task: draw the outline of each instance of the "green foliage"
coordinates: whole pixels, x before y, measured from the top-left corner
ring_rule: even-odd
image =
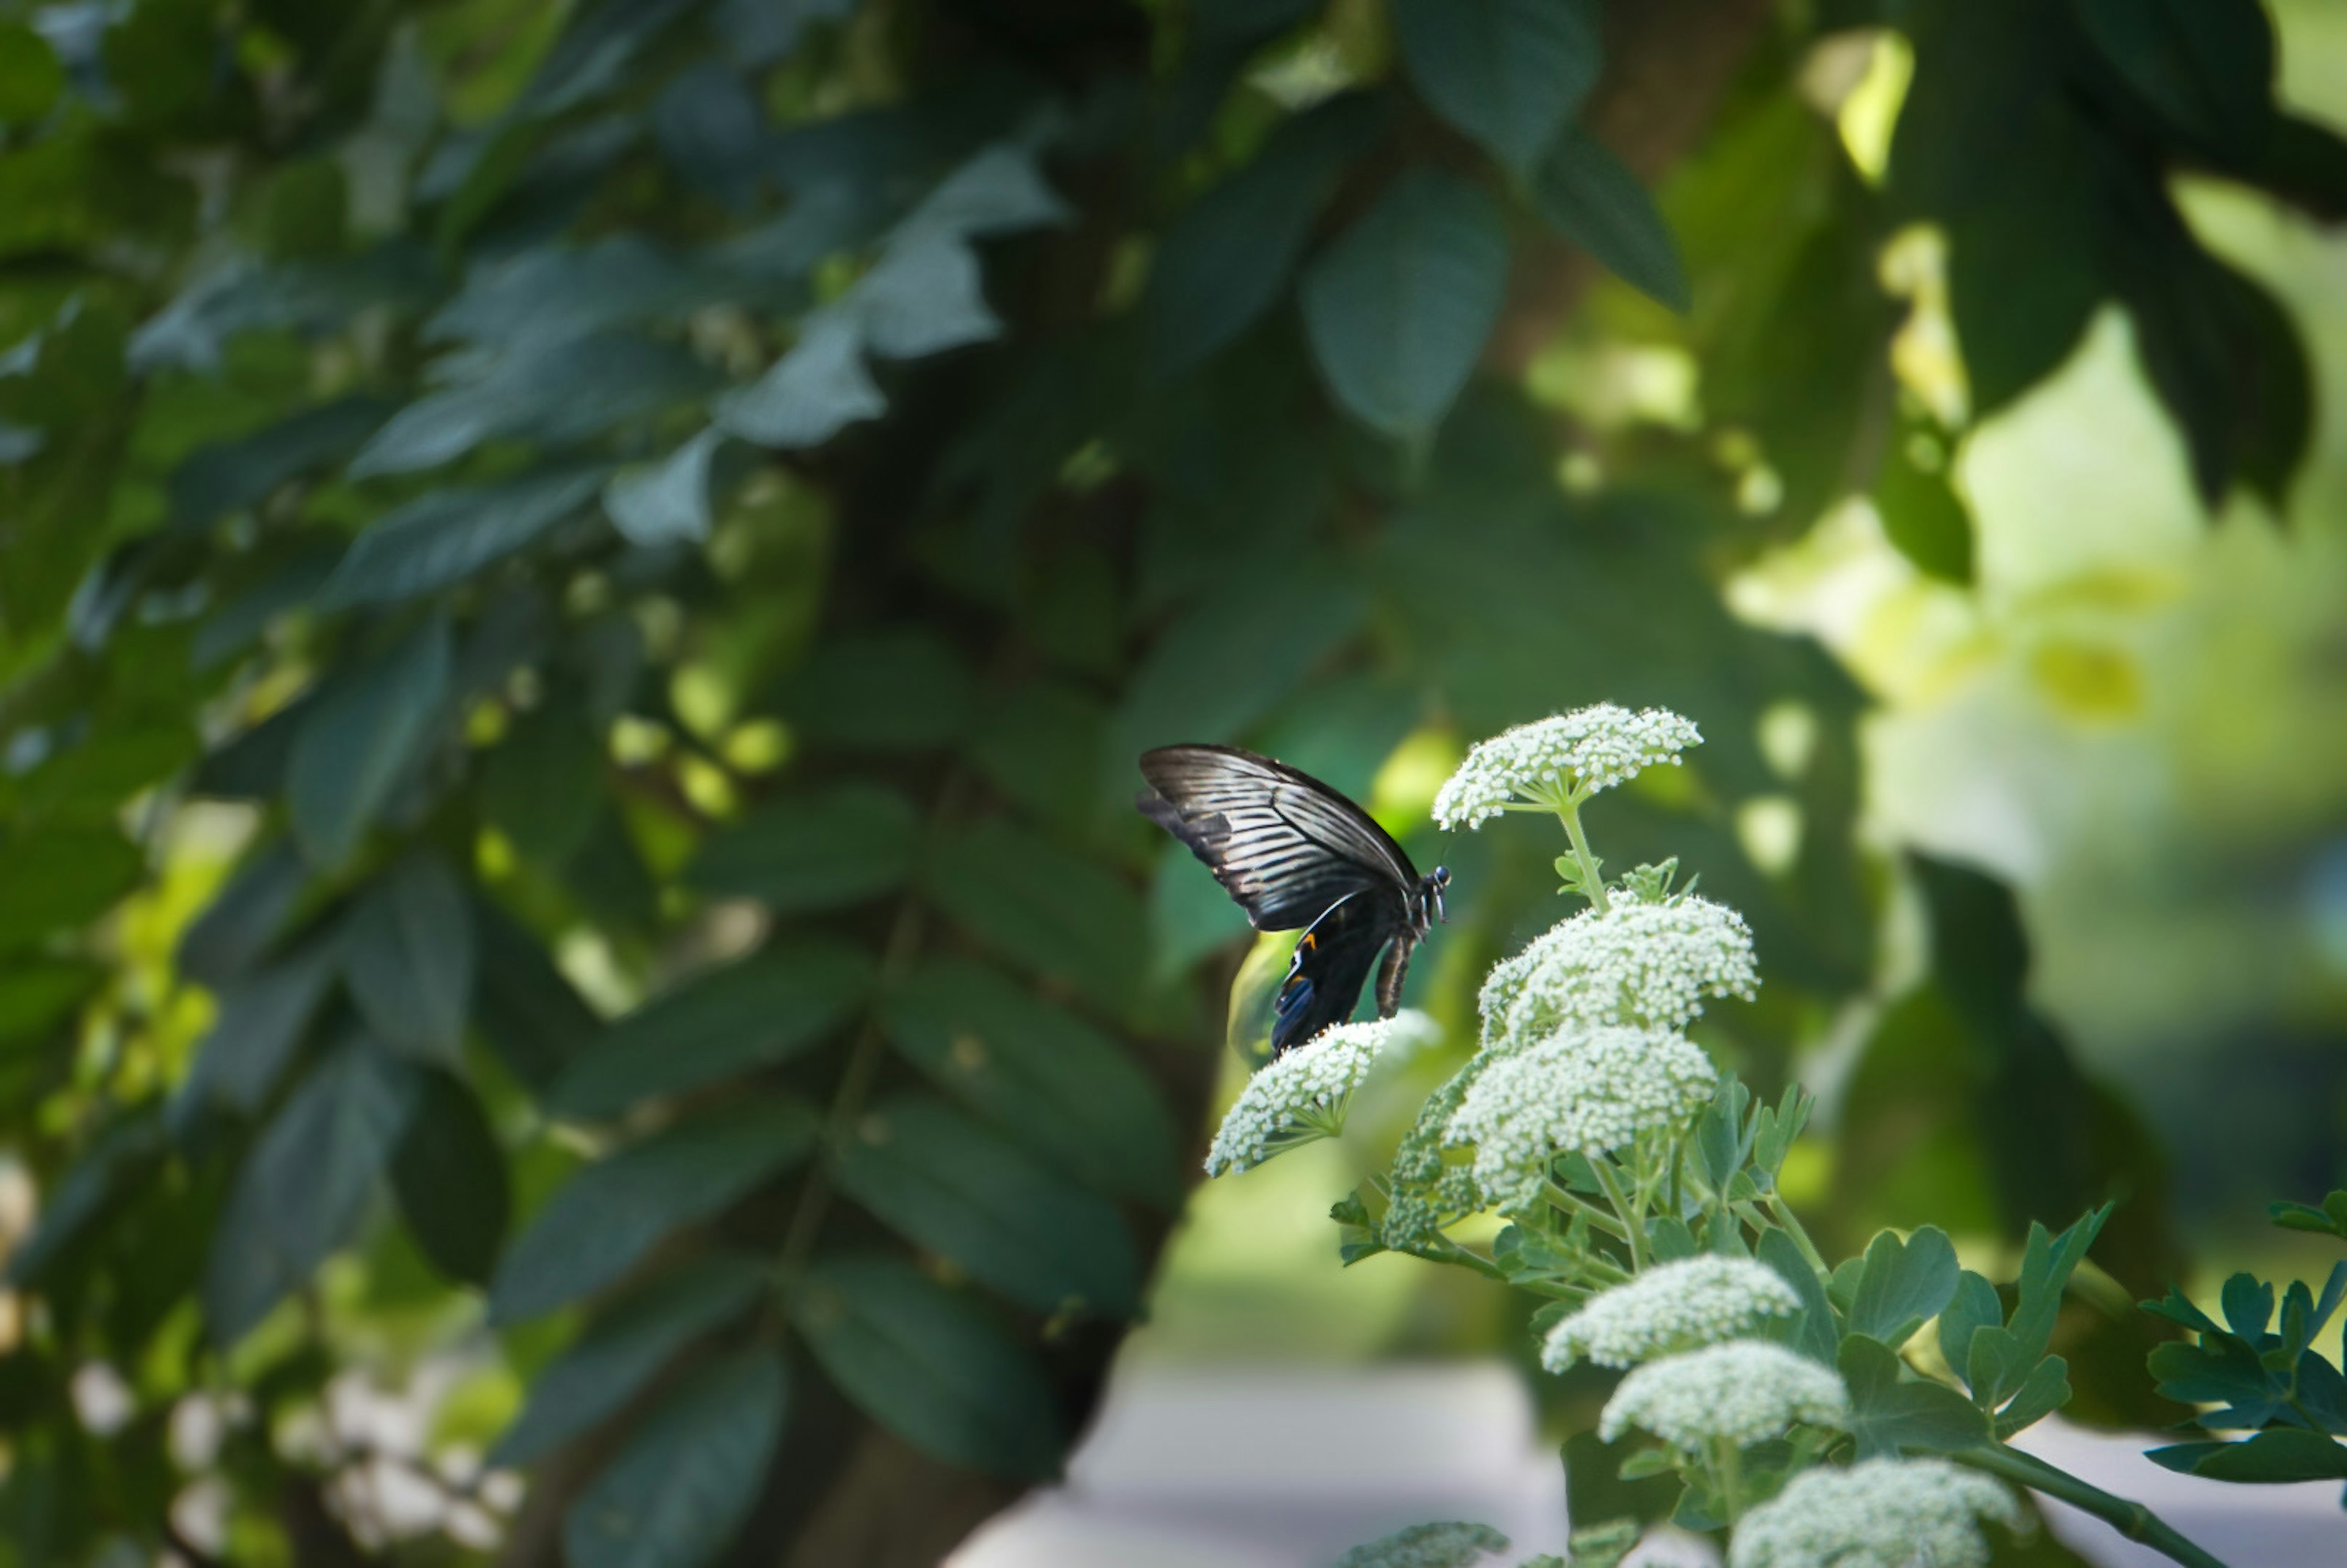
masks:
[[[2181,226],[2165,179],[2196,163],[2315,207],[2341,202],[2337,138],[2271,104],[2271,42],[2252,5],[1899,6],[1920,62],[1884,191],[1856,179],[1799,96],[1792,36],[1769,43],[1658,200],[1631,178],[1689,149],[1623,144],[1601,110],[1598,7],[1577,0],[1348,6],[1044,5],[1014,29],[969,5],[501,0],[230,7],[140,0],[0,23],[0,1111],[44,1197],[11,1276],[41,1296],[28,1341],[0,1359],[11,1409],[6,1550],[31,1562],[165,1552],[172,1400],[231,1392],[254,1416],[207,1473],[231,1489],[240,1559],[283,1557],[341,1462],[274,1446],[341,1371],[395,1374],[482,1285],[500,1323],[578,1303],[577,1316],[502,1331],[499,1375],[526,1384],[504,1458],[544,1466],[538,1562],[709,1562],[748,1513],[794,1541],[876,1427],[946,1462],[1021,1479],[1051,1474],[1175,1203],[1222,998],[1197,972],[1231,927],[1178,916],[1124,794],[1132,752],[1172,740],[1263,744],[1365,793],[1396,744],[1533,716],[1584,689],[1681,706],[1719,737],[1679,798],[1625,794],[1597,808],[1627,865],[1673,850],[1747,914],[1772,967],[1770,1002],[1712,1020],[1762,1080],[1871,972],[1870,877],[1853,842],[1860,692],[1822,653],[1728,616],[1719,576],[1860,488],[1925,570],[1963,578],[1970,532],[1939,468],[1901,461],[1964,434],[1888,405],[1880,241],[1908,217],[1942,226],[1977,413],[2053,369],[2097,301],[2120,300],[2212,500],[2235,481],[2279,494],[2303,449],[2309,395],[2294,323]],[[1557,235],[1685,318],[1627,318],[1700,364],[1703,428],[1560,431],[1492,363],[1558,329],[1508,291]],[[1907,1031],[1966,1047],[1916,1079],[1950,1115],[1996,1091],[2098,1129],[2075,1169],[2033,1131],[1992,1146],[1982,1179],[2006,1229],[2087,1206],[2130,1161],[2128,1128],[2016,1006],[1983,1013],[1935,968],[1942,1013]],[[1552,886],[1469,848],[1444,941],[1494,948],[1545,917]],[[1719,1114],[1734,1204],[1767,1201],[1807,1110],[1800,1098]],[[59,1370],[95,1360],[134,1375],[139,1416],[102,1446],[74,1424]],[[1757,866],[1724,825],[1763,795],[1802,813],[1793,864]],[[1655,1246],[1750,1246],[1785,1271],[1779,1230],[1661,1222]],[[1775,704],[1816,721],[1809,759],[1780,774],[1752,738]],[[1838,1346],[1845,1315],[1809,1277],[1794,1343]],[[1878,1040],[1854,1093],[1891,1093],[1907,1062]],[[1595,495],[1555,483],[1567,439],[1607,476]],[[1759,529],[1737,497],[1765,466],[1785,497]],[[1310,102],[1263,67],[1336,60]],[[2038,1359],[1998,1419],[2053,1397]],[[1891,1155],[1859,1143],[1844,1174],[1863,1184]],[[1885,1276],[1884,1334],[1916,1310]]]

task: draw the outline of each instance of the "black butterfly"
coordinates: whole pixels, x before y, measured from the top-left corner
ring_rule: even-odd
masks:
[[[1333,788],[1285,764],[1235,747],[1196,744],[1154,748],[1138,760],[1152,790],[1137,797],[1138,809],[1175,835],[1206,865],[1258,930],[1304,929],[1274,1005],[1274,1055],[1349,1020],[1372,965],[1384,948],[1376,993],[1380,1018],[1396,1013],[1411,950],[1445,913],[1442,896],[1450,876],[1443,866],[1421,877],[1398,843],[1358,806]]]

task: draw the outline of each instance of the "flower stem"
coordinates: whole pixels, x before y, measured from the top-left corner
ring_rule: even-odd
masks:
[[[1552,1180],[1544,1183],[1543,1195],[1550,1204],[1568,1214],[1578,1214],[1589,1219],[1592,1225],[1620,1239],[1627,1240],[1627,1229],[1614,1215],[1583,1198]]]
[[[1830,1282],[1832,1272],[1796,1215],[1778,1195],[1772,1192],[1763,1198],[1769,1214],[1792,1237],[1806,1259],[1822,1282]]]
[[[1608,910],[1608,896],[1596,862],[1578,817],[1578,800],[1568,794],[1556,808],[1556,813],[1565,828],[1582,875],[1582,885],[1587,891],[1594,907],[1601,915]]]
[[[2145,1506],[2109,1494],[2035,1457],[1996,1442],[1954,1451],[1950,1458],[2017,1482],[2076,1507],[2105,1521],[2127,1539],[2142,1542],[2188,1568],[2227,1568],[2221,1561],[2185,1538]]]
[[[1601,1156],[1590,1160],[1589,1163],[1624,1227],[1622,1236],[1630,1249],[1633,1271],[1643,1271],[1646,1266],[1645,1243],[1643,1229],[1614,1173],[1610,1162]]]
[[[1716,1440],[1714,1472],[1727,1520],[1732,1525],[1741,1514],[1741,1449],[1733,1438]]]

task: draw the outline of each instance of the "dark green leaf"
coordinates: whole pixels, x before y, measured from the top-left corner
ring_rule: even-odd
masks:
[[[2010,1403],[1996,1414],[1993,1424],[1994,1434],[1999,1440],[2006,1440],[2067,1404],[2073,1392],[2067,1378],[2067,1361],[2060,1356],[2049,1356],[2039,1362],[2030,1372]]]
[[[1757,1247],[1758,1260],[1776,1271],[1795,1291],[1803,1303],[1799,1316],[1777,1321],[1771,1331],[1789,1347],[1825,1365],[1834,1364],[1840,1339],[1840,1327],[1825,1287],[1802,1254],[1797,1242],[1787,1233],[1772,1227],[1761,1233]]]
[[[1968,586],[1973,579],[1973,537],[1970,515],[1952,487],[1946,461],[1928,469],[1916,462],[1915,443],[1929,438],[1913,434],[1889,443],[1872,497],[1889,539],[1919,570],[1942,580]]]
[[[362,1015],[383,1042],[420,1060],[452,1066],[459,1064],[475,975],[476,951],[465,886],[438,855],[418,850],[401,858],[360,897],[341,930],[340,947],[345,981]]]
[[[489,817],[527,859],[545,867],[560,867],[583,843],[605,801],[606,753],[601,741],[579,702],[557,698],[517,717],[505,739],[487,756],[482,781],[482,804]]]
[[[46,40],[26,23],[13,18],[0,22],[0,125],[27,127],[46,117],[65,84],[64,71]]]
[[[2206,1337],[2199,1346],[2170,1341],[2155,1347],[2146,1360],[2163,1397],[2183,1403],[2217,1404],[2246,1409],[2272,1403],[2280,1391],[2277,1379],[2261,1363],[2254,1348],[2229,1335],[2218,1334]]]
[[[46,1200],[31,1235],[11,1249],[4,1278],[10,1286],[38,1285],[46,1272],[118,1200],[149,1179],[169,1151],[161,1119],[149,1109],[133,1112],[98,1131]]]
[[[1073,1015],[1037,997],[986,965],[964,958],[933,958],[887,1001],[884,1020],[891,1042],[943,1090],[1016,1134],[1021,1142],[1110,1195],[1165,1204],[1176,1195],[1174,1129],[1158,1091],[1115,1041]]]
[[[2049,1235],[2042,1225],[2032,1223],[2018,1285],[2019,1298],[2009,1326],[2032,1363],[2045,1353],[2068,1279],[2093,1244],[2112,1210],[2108,1204],[2081,1217],[2058,1236]]]
[[[1012,1479],[1037,1480],[1057,1473],[1064,1444],[1052,1395],[1030,1354],[968,1298],[939,1286],[909,1265],[893,1257],[866,1256],[826,1259],[810,1268],[792,1298],[792,1319],[826,1375],[858,1407],[914,1447],[945,1462]]]
[[[79,927],[103,914],[138,882],[145,866],[139,852],[111,827],[55,827],[0,833],[0,863],[7,869],[0,880],[0,951],[32,944],[56,931]]]
[[[546,1204],[502,1257],[490,1292],[490,1313],[494,1321],[508,1322],[538,1316],[612,1283],[671,1232],[719,1212],[763,1181],[803,1158],[812,1145],[816,1117],[801,1101],[749,1097],[677,1122],[579,1171]]]
[[[620,533],[635,544],[647,547],[707,538],[711,525],[710,483],[712,462],[723,434],[712,425],[690,438],[658,464],[616,475],[604,488],[603,507]]]
[[[771,1267],[759,1258],[742,1253],[720,1252],[686,1261],[613,1301],[566,1350],[531,1379],[527,1405],[490,1450],[489,1462],[497,1467],[527,1465],[573,1440],[620,1409],[688,1344],[746,1310],[769,1285]]]
[[[87,960],[23,958],[12,960],[0,974],[0,1045],[33,1039],[56,1025],[100,988],[111,973],[106,967]]]
[[[1084,822],[1100,797],[1099,778],[1105,752],[1106,713],[1098,700],[1077,688],[1051,682],[1026,682],[1007,696],[972,739],[969,756],[990,784],[1045,821],[1075,824]]]
[[[999,821],[980,824],[942,842],[935,852],[927,883],[936,902],[972,937],[1044,975],[1065,981],[1120,1016],[1133,1009],[1144,958],[1145,926],[1139,899],[1123,881],[1094,861],[1071,854],[1051,841]]]
[[[1952,1452],[1988,1441],[1987,1421],[1982,1411],[1958,1392],[1941,1384],[1909,1377],[1895,1352],[1880,1341],[1860,1334],[1849,1334],[1842,1339],[1837,1363],[1851,1396],[1852,1430],[1860,1458],[1904,1452]]]
[[[250,1115],[261,1108],[302,1041],[312,1020],[341,962],[336,943],[320,937],[277,961],[233,982],[219,995],[216,1021],[199,1047],[198,1058],[179,1092],[190,1108],[216,1103]]]
[[[985,301],[979,259],[965,237],[948,228],[920,223],[901,229],[869,272],[859,282],[853,296],[866,343],[875,354],[893,358],[917,357],[992,339],[1001,334],[1001,323]]]
[[[998,1134],[936,1100],[909,1095],[882,1102],[861,1119],[835,1153],[836,1183],[845,1193],[899,1232],[1016,1301],[1049,1315],[1072,1309],[1114,1317],[1128,1317],[1137,1307],[1141,1268],[1130,1236],[1113,1207],[1098,1196],[1065,1186]]]
[[[480,377],[429,394],[405,405],[378,430],[348,466],[352,477],[366,477],[410,472],[449,463],[492,438],[519,438],[561,446],[600,434],[620,422],[706,389],[706,374],[684,349],[628,333],[602,333],[508,353]]]
[[[509,1071],[534,1091],[542,1092],[572,1057],[601,1033],[602,1024],[556,967],[539,941],[496,905],[477,898],[472,909],[481,958],[475,1007],[483,1034]]]
[[[1331,576],[1325,562],[1306,561],[1205,600],[1163,631],[1127,685],[1109,750],[1120,806],[1127,803],[1139,775],[1124,772],[1139,751],[1160,744],[1234,740],[1266,715],[1359,627],[1370,605],[1357,585]]]
[[[2254,1345],[2265,1332],[2272,1316],[2275,1297],[2273,1286],[2242,1271],[2226,1278],[2220,1291],[2220,1307],[2232,1334]]]
[[[778,915],[794,915],[860,903],[897,889],[910,876],[917,857],[919,821],[916,808],[897,791],[867,784],[845,784],[767,803],[705,840],[686,874],[689,883],[712,894],[756,897]]]
[[[313,865],[331,868],[344,863],[433,734],[443,716],[453,657],[451,632],[446,620],[435,616],[383,655],[333,681],[302,716],[289,755],[285,785],[293,835]]]
[[[1586,131],[1576,128],[1564,134],[1541,164],[1532,193],[1540,214],[1553,228],[1624,281],[1671,309],[1684,313],[1691,304],[1690,290],[1676,241],[1649,191],[1613,152]]]
[[[2331,1193],[2321,1207],[2290,1202],[2278,1202],[2270,1205],[2270,1214],[2276,1226],[2294,1230],[2347,1236],[2347,1191]]]
[[[1986,1408],[1997,1407],[2017,1393],[2044,1357],[2043,1348],[2027,1345],[2012,1329],[1993,1323],[1977,1327],[1970,1337],[1963,1375],[1975,1399]]]
[[[2196,1442],[2147,1450],[2146,1457],[2172,1471],[2226,1481],[2274,1484],[2347,1479],[2347,1447],[2314,1431],[2285,1428],[2266,1430],[2240,1442]]]
[[[242,866],[183,933],[175,954],[179,974],[200,984],[218,989],[259,960],[282,932],[309,878],[309,869],[292,840],[281,836]]]
[[[380,518],[359,536],[319,595],[322,608],[337,609],[409,599],[451,584],[523,548],[551,528],[583,510],[598,494],[606,477],[604,469],[568,467],[546,471],[487,486],[436,488]]]
[[[656,1406],[595,1481],[570,1505],[564,1517],[563,1543],[566,1560],[576,1568],[699,1568],[722,1553],[755,1503],[786,1416],[787,1375],[780,1355],[772,1348],[745,1348],[693,1373]]]
[[[2260,0],[2075,0],[2074,8],[2097,48],[2132,88],[2183,133],[2207,146],[2253,158],[2261,151],[2272,127],[2276,46],[2273,26]]]
[[[1850,1311],[1849,1331],[1875,1338],[1895,1349],[1949,1303],[1957,1287],[1959,1268],[1952,1241],[1937,1227],[1925,1226],[1903,1242],[1889,1231],[1877,1235],[1866,1250],[1864,1266]]]
[[[260,506],[282,486],[354,452],[397,406],[392,400],[366,395],[354,395],[299,412],[252,434],[200,448],[173,469],[168,487],[176,521],[199,527]]]
[[[463,1082],[445,1072],[426,1070],[418,1075],[419,1094],[393,1158],[392,1177],[399,1205],[423,1253],[448,1277],[470,1284],[487,1285],[509,1218],[508,1178],[503,1152],[478,1101]]]
[[[1940,1316],[1937,1337],[1943,1358],[1954,1371],[1970,1384],[1971,1347],[1975,1331],[1982,1327],[2003,1327],[2004,1309],[1995,1287],[1983,1276],[1967,1269],[1960,1274],[1952,1296]]]
[[[844,943],[806,939],[701,975],[618,1020],[570,1063],[546,1095],[550,1107],[565,1114],[593,1117],[616,1116],[647,1098],[677,1093],[791,1059],[840,1027],[867,996],[875,966],[867,954]]]
[[[1396,0],[1393,15],[1406,63],[1419,89],[1437,110],[1510,167],[1527,173],[1553,142],[1598,77],[1603,61],[1601,15],[1595,0]]]
[[[1270,308],[1296,264],[1315,220],[1346,167],[1385,126],[1384,100],[1364,93],[1347,93],[1292,118],[1273,133],[1251,162],[1202,196],[1166,233],[1152,263],[1147,301],[1153,358],[1161,370],[1174,374],[1198,364],[1235,340]]]
[[[1461,391],[1498,317],[1505,285],[1509,246],[1501,215],[1488,193],[1452,176],[1420,168],[1401,175],[1372,209],[1318,256],[1307,270],[1300,296],[1315,359],[1338,403],[1363,422],[1390,436],[1422,438],[1432,430]]]
[[[301,1285],[327,1255],[352,1239],[405,1130],[416,1095],[417,1071],[362,1038],[345,1040],[322,1058],[288,1098],[245,1159],[214,1239],[202,1292],[207,1325],[215,1343],[225,1347],[242,1337],[282,1295]]]
[[[2223,1334],[2223,1328],[2192,1302],[2180,1286],[2171,1286],[2168,1296],[2158,1302],[2147,1301],[2139,1304],[2141,1308],[2194,1331],[2205,1334]]]
[[[818,446],[847,425],[879,415],[887,405],[863,361],[864,339],[860,324],[852,311],[834,310],[813,313],[801,323],[798,341],[755,384],[723,395],[712,408],[718,427],[756,445],[788,449]]]
[[[951,648],[928,632],[905,630],[841,639],[825,645],[784,682],[777,698],[784,715],[812,743],[884,751],[922,750],[951,743],[968,731],[976,704],[973,679]]]

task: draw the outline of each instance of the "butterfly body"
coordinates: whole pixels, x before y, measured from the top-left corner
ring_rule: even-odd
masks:
[[[1443,916],[1447,867],[1421,876],[1390,835],[1354,803],[1321,781],[1273,759],[1227,745],[1177,745],[1143,753],[1139,766],[1152,787],[1136,801],[1140,810],[1174,834],[1209,868],[1258,930],[1304,929],[1275,1002],[1271,1045],[1275,1055],[1349,1019],[1373,968],[1378,969],[1377,1005],[1381,1018],[1396,1012],[1411,950]]]

